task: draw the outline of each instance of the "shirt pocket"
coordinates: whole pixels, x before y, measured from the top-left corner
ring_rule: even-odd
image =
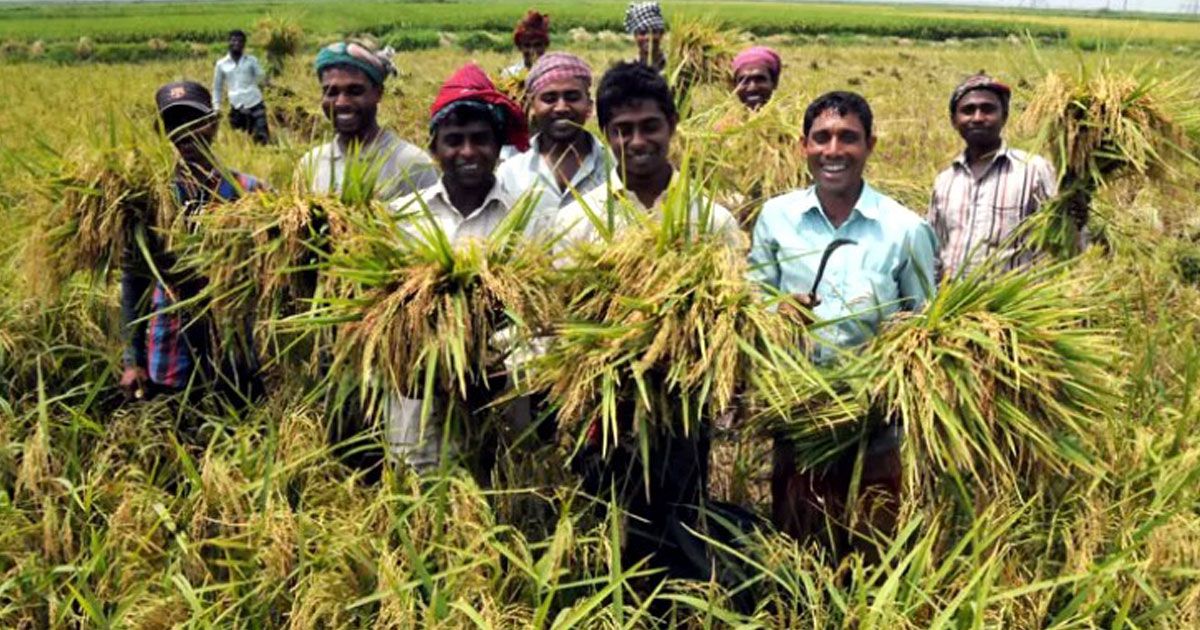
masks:
[[[987,230],[981,234],[987,244],[993,248],[997,248],[1007,242],[1010,236],[1023,219],[1024,208],[1020,204],[1020,199],[1015,199],[1010,202],[1000,202],[985,206],[985,211],[990,210],[986,225],[980,226],[980,231]]]

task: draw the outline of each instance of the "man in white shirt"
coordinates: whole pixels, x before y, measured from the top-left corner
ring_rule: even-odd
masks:
[[[269,140],[269,132],[263,96],[259,87],[265,75],[258,61],[254,56],[245,54],[246,34],[240,30],[232,30],[229,35],[228,54],[216,62],[214,70],[212,110],[219,112],[221,108],[221,98],[227,91],[230,104],[230,123],[232,127],[251,134],[257,144],[266,144]]]
[[[435,184],[438,178],[433,162],[425,152],[378,124],[377,113],[385,79],[394,69],[387,57],[356,42],[339,42],[321,49],[314,65],[322,87],[322,110],[333,124],[335,135],[333,141],[314,148],[301,159],[298,179],[305,182],[311,192],[322,194],[335,193],[345,196],[367,195],[385,202]],[[349,171],[351,182],[346,182]]]
[[[513,208],[514,198],[496,177],[495,170],[502,145],[527,146],[527,133],[524,115],[520,108],[497,90],[479,66],[468,64],[455,73],[443,86],[431,111],[431,149],[442,171],[441,179],[428,188],[393,201],[389,206],[415,234],[419,225],[430,217],[452,243],[458,244],[470,239],[485,240]],[[391,395],[384,398],[383,410],[390,453],[420,474],[426,474],[437,468],[441,460],[446,404],[440,396],[431,406],[429,417],[422,418],[422,399]],[[491,454],[484,453],[481,459],[488,460]]]
[[[579,57],[564,53],[548,53],[535,63],[526,80],[529,110],[536,131],[530,150],[510,157],[501,164],[497,176],[507,190],[519,194],[528,194],[538,197],[534,215],[527,227],[527,235],[546,235],[553,227],[557,213],[582,195],[602,186],[607,180],[613,163],[611,154],[596,137],[584,129],[593,108],[590,92],[592,79],[591,68]]]

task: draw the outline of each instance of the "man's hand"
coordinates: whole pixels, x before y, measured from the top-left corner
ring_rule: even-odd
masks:
[[[816,296],[808,294],[792,294],[789,299],[782,301],[779,308],[779,312],[795,322],[805,326],[810,325],[813,321],[812,310],[820,304],[820,300]]]
[[[147,371],[143,368],[136,366],[131,366],[124,369],[120,380],[119,387],[125,394],[127,398],[134,399],[141,399],[145,397],[145,386],[149,379]]]

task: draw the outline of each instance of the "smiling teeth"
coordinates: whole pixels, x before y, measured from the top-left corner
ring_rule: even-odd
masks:
[[[825,165],[821,168],[824,172],[835,173],[842,172],[848,167],[844,164],[840,164],[838,165]]]

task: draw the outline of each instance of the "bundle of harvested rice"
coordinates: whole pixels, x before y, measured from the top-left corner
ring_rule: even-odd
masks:
[[[705,84],[725,84],[729,82],[734,46],[725,32],[716,21],[711,19],[679,19],[670,24],[666,53],[667,61],[666,76],[682,113],[688,111],[689,96],[693,87]]]
[[[286,16],[278,15],[269,15],[257,21],[255,34],[258,45],[265,51],[268,68],[268,74],[275,76],[281,75],[288,59],[298,53],[304,42],[304,33],[302,27],[294,20]]]
[[[798,382],[784,369],[768,375],[767,386],[758,388],[781,429],[792,437],[801,467],[817,467],[859,447],[862,439],[892,422],[901,423],[904,436],[901,451],[908,491],[931,493],[939,476],[948,475],[980,496],[1022,488],[1081,468],[1095,474],[1099,465],[1086,457],[1105,409],[1113,408],[1120,385],[1112,374],[1120,352],[1111,332],[1088,327],[1088,319],[1108,292],[1099,274],[1081,275],[1080,268],[1061,263],[997,276],[985,269],[943,287],[923,312],[892,320],[867,347],[831,369],[828,377],[844,397],[821,396],[806,379]]]
[[[1198,162],[1192,148],[1200,128],[1200,110],[1188,91],[1195,79],[1194,72],[1164,80],[1147,71],[1136,74],[1119,73],[1106,64],[1092,71],[1082,67],[1076,75],[1048,73],[1018,123],[1021,128],[1036,135],[1038,145],[1051,153],[1060,173],[1060,195],[1050,204],[1053,217],[1033,240],[1054,253],[1068,255],[1078,252],[1078,233],[1086,224],[1094,195],[1111,180],[1129,176],[1157,179],[1174,173],[1182,162]]]
[[[49,205],[35,236],[43,242],[33,249],[49,257],[37,265],[40,274],[49,271],[55,285],[75,271],[109,272],[117,264],[135,223],[162,230],[173,222],[175,205],[171,189],[173,154],[169,146],[145,134],[118,134],[115,127],[107,139],[80,144],[60,156],[57,172],[46,178],[39,194]]]
[[[345,237],[323,269],[338,286],[337,294],[323,298],[307,317],[310,325],[340,324],[334,349],[333,372],[349,370],[369,403],[377,399],[380,387],[428,400],[445,395],[462,402],[468,399],[469,389],[486,382],[503,362],[503,351],[497,347],[502,336],[523,337],[526,330],[545,328],[559,300],[553,291],[554,274],[548,244],[526,242],[522,234],[533,212],[531,203],[518,203],[486,239],[453,244],[426,208],[410,209],[414,213],[399,218],[387,211],[354,215]]]
[[[769,198],[807,185],[809,181],[803,147],[803,108],[791,102],[772,101],[756,111],[749,110],[733,98],[721,105],[701,112],[680,123],[683,150],[702,171],[710,174],[710,180],[718,201],[731,210],[745,230],[751,228],[763,203]]]
[[[728,235],[709,229],[708,208],[697,208],[685,184],[671,189],[663,205],[661,220],[641,214],[603,242],[582,244],[572,251],[570,266],[563,270],[567,311],[544,354],[530,362],[529,387],[546,392],[558,409],[560,427],[575,431],[577,448],[596,427],[606,449],[631,430],[645,448],[650,436],[663,432],[694,432],[701,421],[729,409],[757,358],[797,346],[799,328],[788,325],[765,304],[756,288],[746,279],[747,265],[744,251],[730,244]]]

